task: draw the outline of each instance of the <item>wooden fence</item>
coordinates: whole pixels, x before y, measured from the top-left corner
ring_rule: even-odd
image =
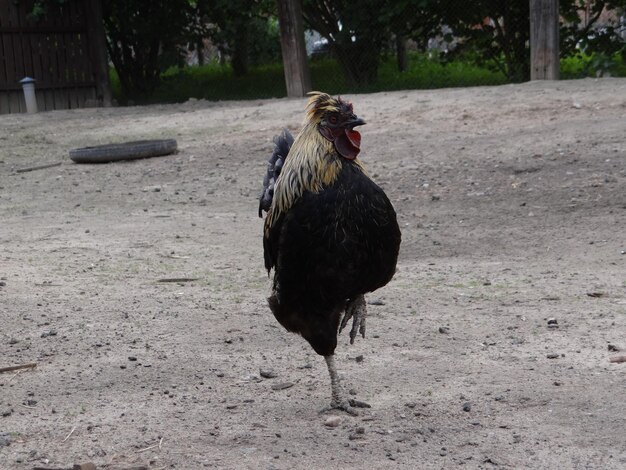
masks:
[[[110,104],[111,99],[100,5],[99,0],[70,0],[61,4],[47,2],[48,14],[37,18],[32,15],[34,0],[0,0],[0,114],[25,112],[26,108],[20,80],[27,76],[35,79],[38,110],[64,109]]]

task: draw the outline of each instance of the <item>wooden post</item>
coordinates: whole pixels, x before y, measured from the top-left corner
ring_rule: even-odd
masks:
[[[559,56],[559,0],[530,0],[530,37],[531,59],[531,80],[558,80],[560,67]]]
[[[86,5],[86,19],[88,26],[88,37],[90,48],[90,56],[92,63],[96,85],[97,97],[104,107],[108,107],[112,106],[112,94],[109,76],[109,67],[102,13],[102,9],[101,0],[87,0]]]
[[[311,82],[304,40],[303,18],[302,11],[301,0],[277,0],[279,22],[280,26],[281,46],[287,92],[288,97],[301,97],[311,90]]]

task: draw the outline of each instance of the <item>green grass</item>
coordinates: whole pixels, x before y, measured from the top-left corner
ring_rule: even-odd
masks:
[[[488,67],[480,67],[469,62],[460,60],[444,63],[425,54],[411,53],[409,57],[408,71],[398,72],[394,57],[382,59],[376,82],[362,86],[351,86],[346,83],[338,63],[331,59],[313,60],[310,64],[313,89],[325,91],[332,94],[347,93],[359,93],[411,89],[422,89],[498,85],[509,82],[504,74]],[[252,68],[246,76],[236,77],[230,67],[214,64],[182,68],[172,68],[163,73],[160,85],[148,99],[134,98],[135,103],[162,103],[183,102],[190,98],[205,99],[213,101],[260,99],[286,96],[282,63],[275,63]],[[579,54],[561,60],[561,79],[570,79],[601,75],[626,76],[626,63],[618,53],[611,57]],[[111,76],[113,95],[123,104],[129,101],[123,95],[117,74],[112,69]]]
[[[603,54],[595,54],[589,55],[581,53],[574,56],[561,59],[560,64],[560,75],[562,79],[574,79],[587,77],[610,76],[626,77],[626,62],[623,55],[618,52],[612,56],[608,56]]]
[[[446,64],[430,59],[424,54],[410,54],[408,70],[402,73],[397,70],[395,59],[391,58],[382,60],[376,82],[365,86],[350,87],[345,81],[339,65],[332,59],[313,60],[310,64],[313,89],[321,90],[334,94],[385,91],[407,89],[418,89],[503,84],[507,82],[503,74],[463,62],[454,62]],[[164,103],[185,101],[191,97],[199,99],[216,100],[239,100],[269,98],[286,96],[286,91],[282,63],[275,63],[252,68],[246,76],[236,77],[229,66],[214,64],[182,68],[172,68],[162,74],[161,84],[148,99],[135,99],[141,103]],[[123,104],[128,100],[123,95],[117,74],[112,69],[111,78],[114,97]]]

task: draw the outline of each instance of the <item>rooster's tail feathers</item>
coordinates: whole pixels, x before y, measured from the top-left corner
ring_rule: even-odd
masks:
[[[283,131],[273,139],[275,146],[274,150],[268,161],[266,173],[263,180],[263,188],[259,200],[259,217],[262,217],[263,211],[268,211],[272,203],[274,192],[274,187],[283,166],[285,160],[294,141],[294,137],[287,129],[283,129]]]

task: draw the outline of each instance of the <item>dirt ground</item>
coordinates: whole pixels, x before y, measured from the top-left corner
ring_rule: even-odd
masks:
[[[36,362],[36,369],[0,374],[0,469],[64,468],[91,461],[100,469],[157,468],[291,469],[312,468],[626,469],[626,403],[624,399],[626,365],[608,361],[626,352],[626,79],[585,80],[494,87],[350,95],[357,113],[365,119],[361,157],[373,178],[387,191],[399,215],[404,237],[397,275],[387,287],[369,295],[368,335],[351,346],[344,331],[337,350],[338,364],[347,389],[373,406],[357,416],[320,412],[331,400],[326,364],[303,339],[281,329],[265,305],[270,285],[262,262],[261,227],[256,200],[273,136],[284,126],[297,131],[303,117],[304,99],[216,103],[193,101],[178,105],[82,110],[0,116],[0,367]],[[180,151],[177,155],[103,165],[78,165],[68,159],[70,148],[129,140],[176,137]],[[56,161],[62,165],[28,172],[16,170]],[[331,414],[341,417],[337,427],[324,425]],[[197,278],[189,282],[157,282],[164,278]],[[276,378],[261,378],[260,370],[275,372]]]

